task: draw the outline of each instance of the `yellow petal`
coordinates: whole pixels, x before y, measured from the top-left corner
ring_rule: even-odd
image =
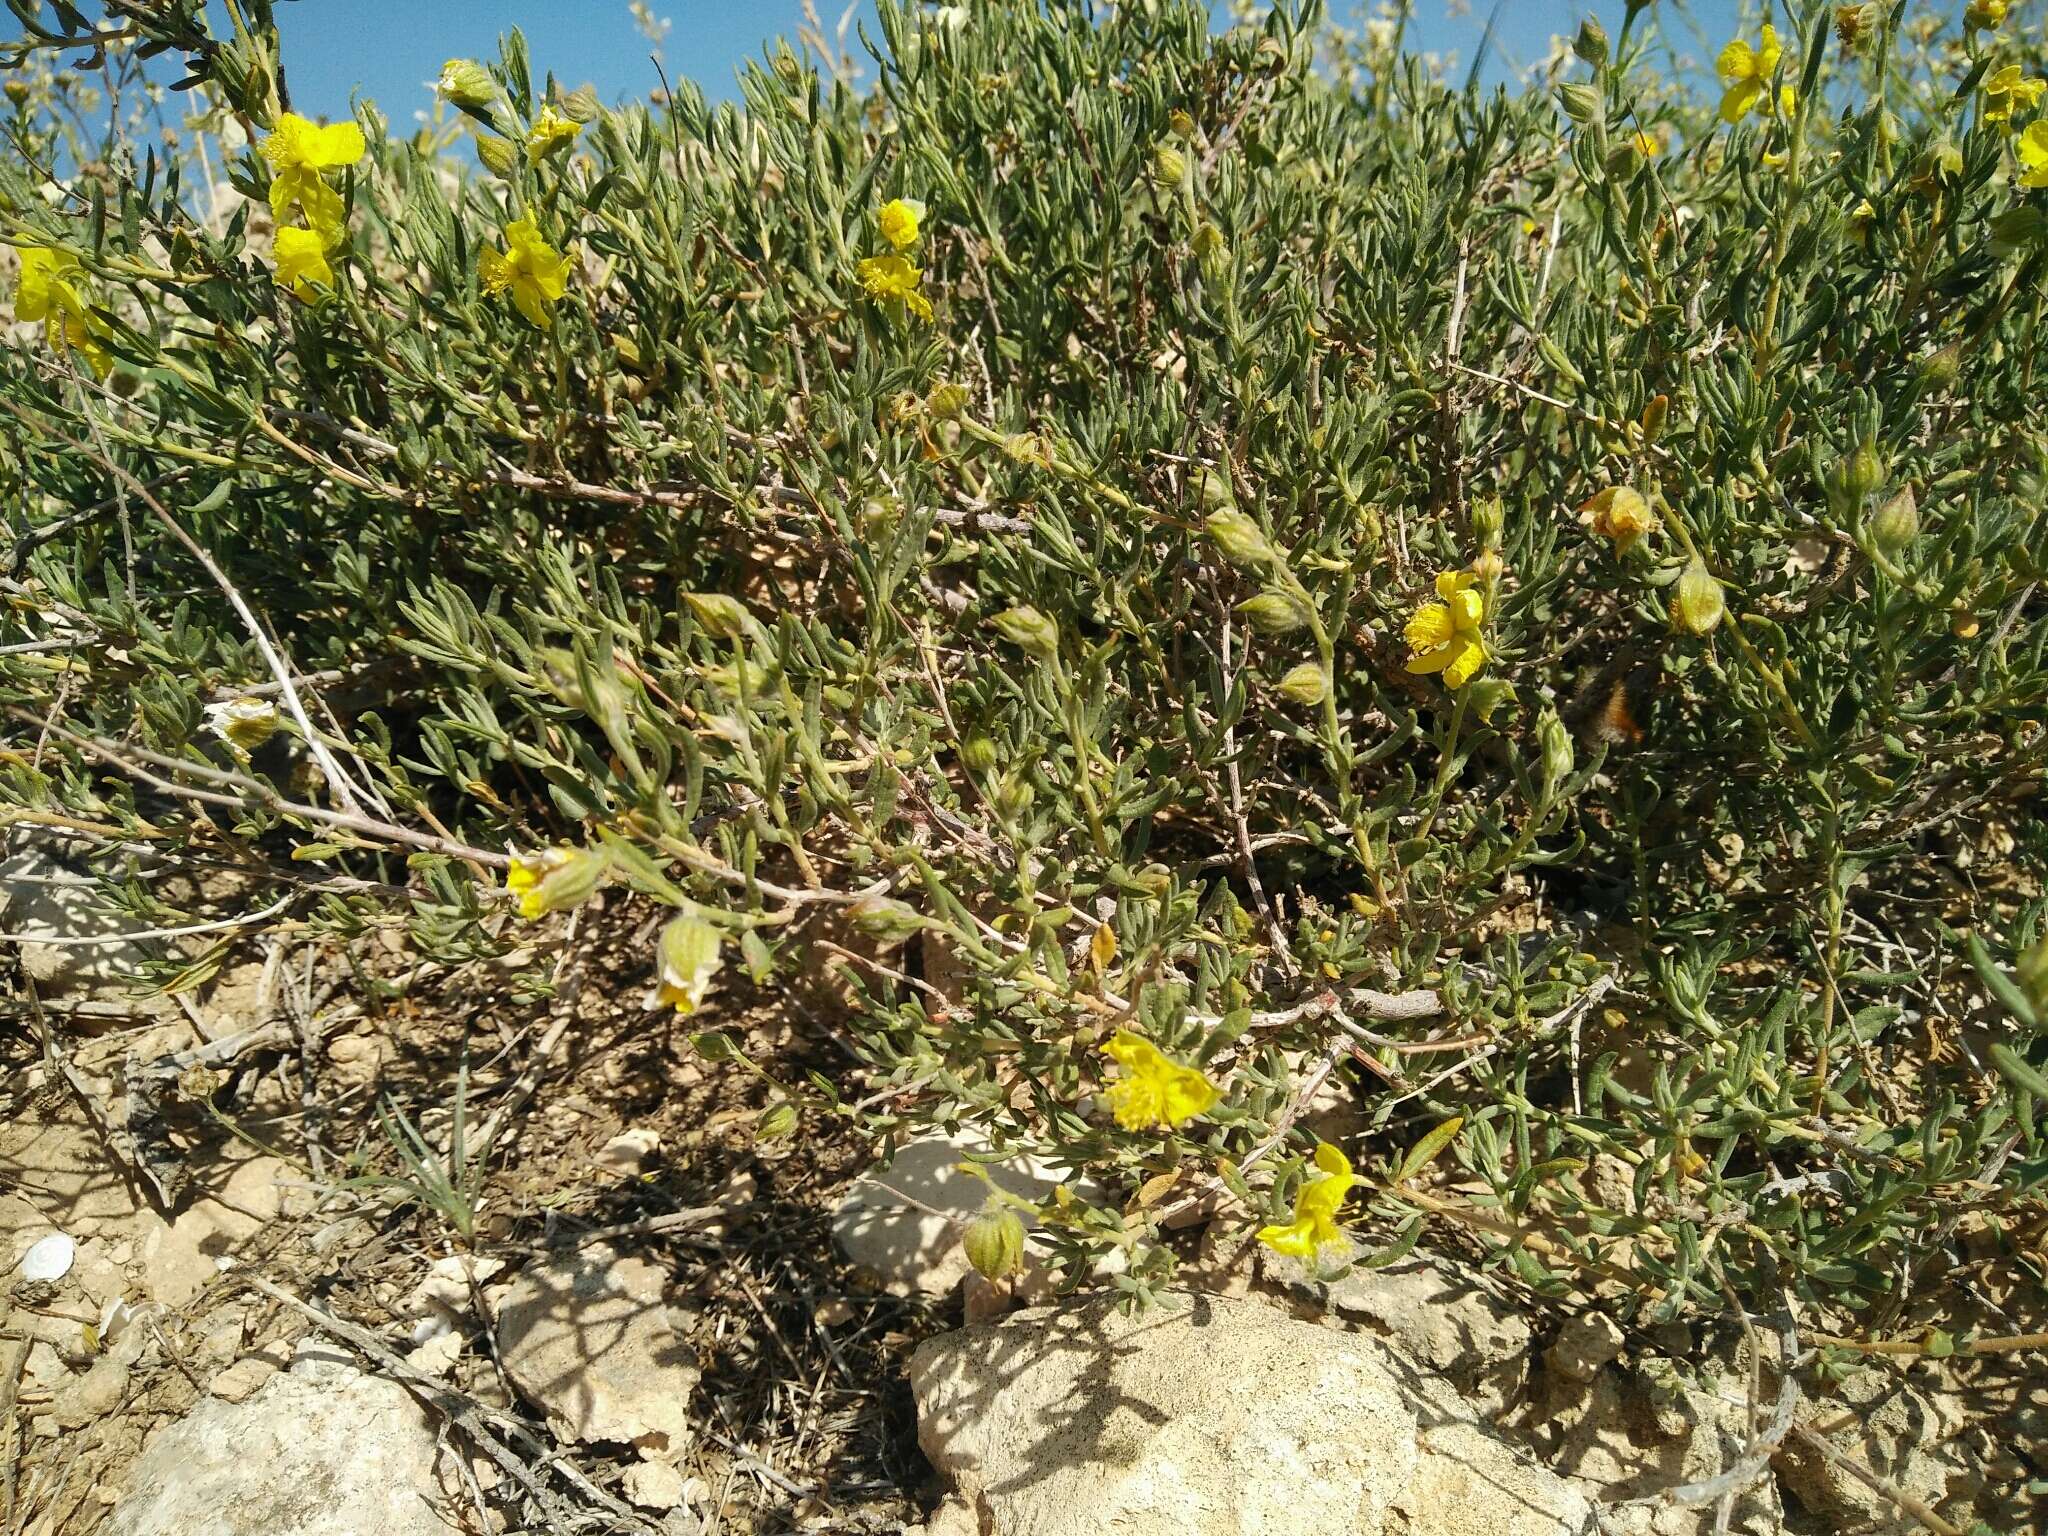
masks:
[[[1406,671],[1412,674],[1428,675],[1443,672],[1457,656],[1457,647],[1447,644],[1411,658],[1406,664]]]
[[[364,156],[366,149],[364,137],[358,125],[352,121],[344,121],[315,130],[307,143],[308,163],[319,168],[336,168],[354,164]]]
[[[1455,623],[1450,609],[1442,603],[1428,603],[1421,606],[1409,620],[1404,630],[1404,637],[1411,648],[1420,651],[1431,650],[1448,642],[1455,633]]]
[[[1750,78],[1733,85],[1724,94],[1718,111],[1722,121],[1731,125],[1739,122],[1750,110],[1763,91],[1762,83]]]
[[[1761,46],[1757,60],[1757,74],[1761,77],[1767,77],[1775,71],[1781,58],[1781,48],[1777,32],[1773,26],[1767,23],[1761,27]]]
[[[1455,655],[1443,672],[1443,680],[1446,686],[1454,690],[1462,687],[1480,670],[1487,658],[1484,646],[1476,639],[1468,639],[1461,645],[1454,645],[1450,649]]]
[[[512,284],[511,291],[514,304],[521,314],[533,324],[544,330],[552,328],[552,316],[537,284],[531,278],[518,278]]]
[[[1717,58],[1716,69],[1723,81],[1731,84],[1753,79],[1757,72],[1755,55],[1747,42],[1739,37],[1728,43]]]
[[[924,212],[923,205],[913,200],[898,198],[885,203],[877,214],[878,227],[884,239],[898,250],[906,250],[917,241]]]
[[[1156,1048],[1140,1037],[1128,1031],[1120,1031],[1100,1048],[1103,1052],[1128,1070],[1135,1069],[1142,1060],[1159,1055]]]
[[[1193,1068],[1175,1067],[1171,1071],[1165,1084],[1163,1099],[1163,1116],[1169,1126],[1176,1127],[1207,1112],[1219,1097],[1218,1091],[1205,1075]]]
[[[309,139],[319,131],[309,120],[297,114],[287,112],[280,116],[273,131],[263,139],[259,147],[262,156],[278,167],[306,165]]]
[[[1311,1222],[1304,1220],[1297,1220],[1285,1226],[1268,1225],[1261,1228],[1257,1234],[1258,1241],[1270,1249],[1281,1254],[1306,1259],[1313,1257],[1317,1246]]]
[[[1325,1173],[1335,1176],[1349,1177],[1352,1173],[1352,1167],[1344,1153],[1334,1144],[1324,1142],[1318,1144],[1314,1156],[1315,1165]]]
[[[1132,1075],[1120,1079],[1109,1087],[1106,1096],[1118,1124],[1128,1130],[1143,1130],[1158,1124],[1163,1116],[1165,1105],[1156,1077]]]

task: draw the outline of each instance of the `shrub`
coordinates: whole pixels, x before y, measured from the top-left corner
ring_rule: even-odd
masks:
[[[149,52],[181,57],[210,111],[172,145],[136,124],[77,139],[79,75],[50,73],[48,43],[93,41],[68,6],[22,41],[0,233],[26,260],[5,367],[3,488],[20,508],[0,683],[20,733],[2,768],[10,821],[92,841],[107,881],[140,916],[174,922],[138,864],[228,857],[272,872],[292,922],[342,941],[402,912],[429,956],[492,954],[607,884],[675,909],[647,963],[666,1003],[846,964],[864,1082],[789,1081],[775,1117],[847,1115],[878,1135],[964,1121],[1095,1175],[1106,1195],[1041,1212],[1068,1274],[1117,1245],[1134,1296],[1171,1274],[1160,1218],[1218,1190],[1318,1263],[1331,1212],[1382,1258],[1437,1219],[1546,1292],[1616,1287],[1663,1315],[1740,1292],[1898,1304],[1951,1262],[1963,1234],[2015,1255],[2039,1228],[2044,708],[2043,443],[2031,363],[2048,244],[2035,38],[1872,7],[1800,6],[1781,43],[1723,57],[1731,94],[1659,73],[1645,15],[1517,94],[1456,89],[1379,37],[1350,42],[1295,5],[1215,36],[1200,5],[882,7],[870,91],[779,50],[716,109],[691,88],[616,109],[536,75],[516,32],[493,64],[451,63],[437,124],[400,136],[371,104],[325,130],[292,118],[267,4],[241,34],[209,40],[197,5],[106,7],[140,41],[95,50],[131,83]],[[1354,1086],[1369,1127],[1316,1159],[1303,1111],[1331,1073]]]

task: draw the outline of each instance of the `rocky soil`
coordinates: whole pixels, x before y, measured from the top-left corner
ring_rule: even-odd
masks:
[[[1564,1532],[1866,1532],[2048,1529],[2048,1380],[2040,1357],[1813,1359],[1795,1318],[1704,1316],[1660,1324],[1620,1297],[1565,1307],[1480,1268],[1449,1227],[1394,1264],[1319,1282],[1262,1254],[1228,1212],[1183,1226],[1180,1286],[1144,1312],[1120,1309],[1113,1263],[1081,1295],[1055,1296],[1042,1268],[994,1288],[967,1269],[957,1239],[984,1190],[957,1168],[981,1143],[927,1136],[886,1160],[828,1127],[762,1139],[763,1083],[701,1063],[673,1017],[643,1007],[644,921],[630,909],[590,912],[557,935],[551,987],[520,992],[520,964],[424,969],[395,940],[367,939],[344,968],[309,950],[224,951],[189,985],[157,985],[194,954],[132,933],[49,854],[15,848],[4,876],[16,993],[0,1052],[0,1534],[319,1536],[457,1531],[926,1532],[930,1536],[1453,1536]],[[834,1034],[831,988],[759,997],[737,983],[714,1000],[714,1021],[774,1072],[861,1078]],[[1062,1180],[1050,1163],[1020,1155],[990,1168],[998,1184],[1034,1198]],[[2048,1328],[2007,1301],[1987,1333]],[[458,1082],[468,1158],[451,1161]],[[409,1168],[399,1151],[409,1126],[429,1155]]]

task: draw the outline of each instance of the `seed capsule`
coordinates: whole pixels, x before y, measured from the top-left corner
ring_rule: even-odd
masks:
[[[1706,637],[1718,627],[1725,615],[1725,596],[1721,585],[1696,556],[1680,577],[1672,605],[1673,620],[1680,629],[1697,637]]]

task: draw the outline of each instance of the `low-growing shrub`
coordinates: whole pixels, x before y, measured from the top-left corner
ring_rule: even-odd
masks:
[[[860,1081],[785,1080],[764,1131],[845,1115],[880,1136],[963,1123],[1092,1175],[1101,1198],[1047,1202],[1040,1241],[1075,1281],[1111,1246],[1136,1297],[1172,1274],[1164,1217],[1217,1197],[1311,1264],[1390,1254],[1436,1221],[1546,1293],[1619,1292],[1656,1315],[1793,1290],[1888,1321],[1965,1259],[2041,1264],[2043,1039],[2044,437],[2032,362],[2048,253],[2048,116],[2024,17],[1802,3],[1719,58],[1720,83],[1676,70],[1642,6],[1511,92],[1456,88],[1377,30],[1352,40],[1293,3],[1218,35],[1197,3],[882,5],[864,89],[783,47],[744,75],[742,105],[710,107],[689,84],[616,109],[555,82],[514,33],[493,62],[450,61],[429,126],[396,101],[324,127],[294,115],[268,3],[213,40],[200,5],[106,1],[102,17],[20,4],[0,224],[19,270],[0,395],[0,479],[14,523],[0,683],[14,732],[0,778],[17,829],[86,843],[117,898],[153,924],[193,919],[152,896],[152,872],[195,858],[265,870],[297,931],[342,942],[396,919],[443,960],[548,940],[556,914],[611,886],[674,909],[646,963],[664,1006],[845,967]],[[133,113],[176,59],[197,115],[168,135]],[[1308,1133],[1334,1081],[1364,1117],[1332,1146]],[[1010,1267],[1017,1233],[995,1208],[973,1242],[985,1268]],[[244,929],[160,977],[189,985]]]

